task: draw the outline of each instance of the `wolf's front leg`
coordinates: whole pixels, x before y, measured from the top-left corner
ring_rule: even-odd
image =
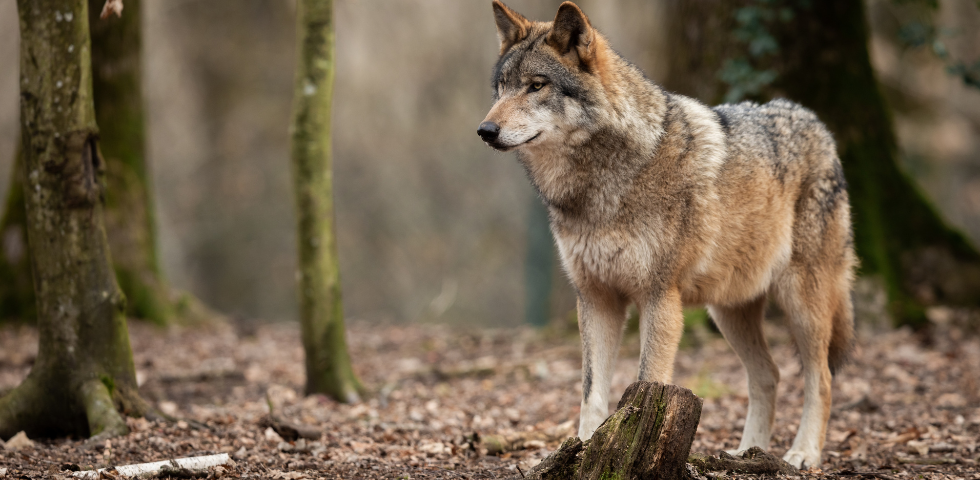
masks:
[[[680,340],[683,333],[683,318],[682,303],[680,293],[675,289],[670,289],[649,299],[640,306],[640,323],[641,349],[638,379],[642,381],[658,382],[667,384],[671,383],[674,366],[674,361]]]
[[[578,298],[578,318],[583,350],[583,396],[578,437],[583,440],[588,439],[608,416],[608,400],[611,382],[625,321],[625,303],[618,299],[599,296],[582,297]]]

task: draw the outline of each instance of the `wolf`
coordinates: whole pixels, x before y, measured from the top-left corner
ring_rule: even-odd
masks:
[[[670,383],[683,324],[682,309],[685,304],[707,304],[709,313],[747,370],[749,401],[747,417],[738,450],[769,447],[779,375],[761,325],[768,297],[784,309],[802,364],[805,398],[799,429],[784,459],[797,467],[819,467],[831,405],[831,373],[844,363],[853,339],[852,282],[856,264],[846,183],[832,135],[811,111],[787,100],[709,107],[693,99],[666,91],[615,52],[575,3],[563,2],[552,22],[533,22],[496,0],[492,4],[501,50],[492,74],[493,105],[477,132],[484,142],[500,152],[513,151],[546,206],[564,270],[576,289],[583,364],[579,438],[588,439],[608,415],[610,383],[629,304],[636,304],[640,317],[639,380]]]

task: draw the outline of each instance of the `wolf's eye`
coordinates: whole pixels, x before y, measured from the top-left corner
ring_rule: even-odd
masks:
[[[531,84],[530,89],[532,91],[537,91],[544,87],[544,83],[538,82],[536,82]]]

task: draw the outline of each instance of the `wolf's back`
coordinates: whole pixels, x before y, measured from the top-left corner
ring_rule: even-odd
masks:
[[[853,307],[850,294],[857,260],[853,247],[846,182],[832,134],[813,112],[791,101],[778,99],[762,105],[751,102],[721,105],[713,108],[726,134],[730,160],[740,164],[731,168],[759,168],[769,171],[772,179],[781,185],[781,191],[795,191],[794,198],[788,199],[797,205],[794,221],[794,261],[812,262],[834,270],[841,268],[846,272],[829,281],[836,281],[837,302],[831,306],[832,333],[828,354],[831,370],[836,371],[845,363],[853,344]],[[835,237],[830,241],[819,241],[828,237]]]

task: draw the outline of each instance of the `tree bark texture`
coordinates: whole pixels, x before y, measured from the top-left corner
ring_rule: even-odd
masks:
[[[24,382],[0,400],[0,437],[6,438],[23,429],[30,436],[86,435],[111,436],[128,431],[120,412],[140,416],[147,408],[138,395],[131,350],[124,314],[125,298],[116,283],[103,224],[103,162],[100,156],[93,101],[87,5],[85,0],[17,0],[21,34],[21,124],[24,166],[27,228],[37,303],[39,342],[38,358]]]
[[[980,305],[980,255],[961,233],[947,224],[898,164],[899,155],[890,112],[880,91],[871,63],[867,45],[869,36],[864,3],[847,0],[804,2],[785,0],[776,4],[792,8],[792,20],[772,23],[772,31],[780,50],[760,63],[760,68],[774,68],[779,74],[773,84],[764,89],[757,100],[786,97],[814,110],[833,132],[849,186],[856,248],[861,261],[860,274],[880,277],[889,297],[889,309],[898,324],[919,324],[925,320],[924,306],[933,303]],[[726,87],[717,79],[724,60],[745,51],[746,47],[731,37],[736,26],[735,15],[739,7],[761,5],[751,0],[732,2],[717,0],[670,1],[668,12],[675,20],[670,34],[683,55],[673,60],[666,87],[714,105],[721,100]]]
[[[300,0],[297,5],[298,60],[296,73],[292,127],[292,167],[298,222],[301,327],[306,358],[307,393],[324,393],[341,402],[355,402],[359,400],[360,385],[352,369],[346,344],[334,218],[332,179],[331,108],[335,62],[334,55],[333,0]]]
[[[569,438],[556,451],[529,472],[527,479],[657,479],[666,480],[686,478],[686,463],[701,414],[702,400],[688,390],[678,386],[639,381],[630,385],[619,402],[617,409],[596,431],[592,438],[583,442],[577,438]]]

